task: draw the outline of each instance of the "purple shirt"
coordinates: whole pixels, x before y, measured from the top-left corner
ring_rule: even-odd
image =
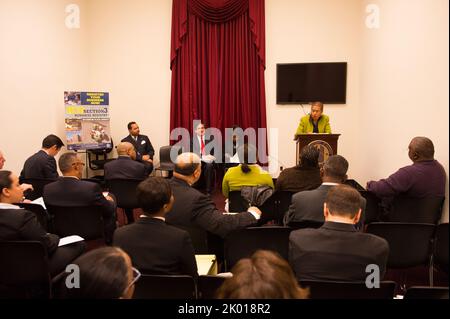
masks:
[[[421,198],[431,196],[445,196],[446,173],[442,165],[437,160],[433,160],[429,161],[423,161],[401,168],[395,173],[390,176],[386,179],[381,179],[379,182],[371,181],[367,183],[367,190],[375,194],[379,197],[393,197],[401,194],[410,197]]]

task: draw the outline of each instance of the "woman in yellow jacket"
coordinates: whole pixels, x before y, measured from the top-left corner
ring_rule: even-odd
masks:
[[[323,103],[319,102],[314,102],[311,106],[311,113],[302,117],[299,125],[296,132],[296,136],[301,134],[318,133],[331,133],[331,129],[329,121],[329,117],[323,113]]]

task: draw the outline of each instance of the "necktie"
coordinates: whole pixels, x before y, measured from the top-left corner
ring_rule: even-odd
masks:
[[[201,154],[204,155],[205,155],[205,144],[202,136],[201,139]]]

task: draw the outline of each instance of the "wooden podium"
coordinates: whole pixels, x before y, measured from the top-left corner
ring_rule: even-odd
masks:
[[[299,156],[301,151],[304,147],[308,145],[312,145],[319,149],[320,153],[319,160],[319,164],[322,165],[326,161],[328,157],[337,154],[338,147],[338,141],[340,134],[301,134],[296,136],[296,164],[299,165]]]

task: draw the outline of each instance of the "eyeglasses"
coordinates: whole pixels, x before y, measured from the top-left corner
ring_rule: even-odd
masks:
[[[128,285],[125,290],[126,291],[138,281],[141,276],[141,274],[139,270],[133,267],[132,266],[133,274],[133,279]]]

